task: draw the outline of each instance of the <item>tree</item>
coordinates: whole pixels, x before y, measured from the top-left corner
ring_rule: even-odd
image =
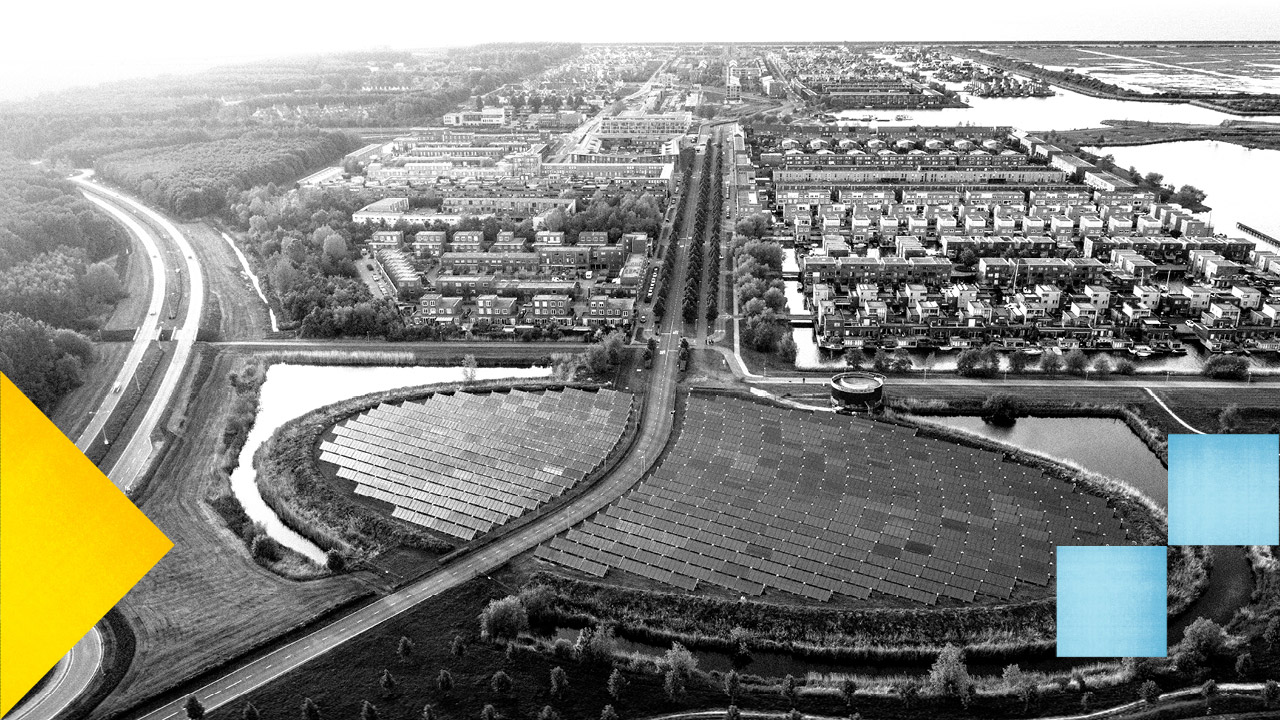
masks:
[[[1007,393],[997,393],[987,397],[982,404],[981,417],[992,422],[1000,424],[1011,424],[1021,417],[1025,417],[1030,413],[1027,404],[1021,397]]]
[[[1251,653],[1246,651],[1240,654],[1237,658],[1235,665],[1235,669],[1238,676],[1243,679],[1247,679],[1254,672],[1254,662]]]
[[[1280,683],[1273,679],[1266,681],[1263,688],[1262,698],[1265,708],[1271,708],[1280,702]]]
[[[928,683],[928,688],[933,694],[945,697],[957,698],[966,695],[973,684],[964,661],[964,649],[954,644],[948,644],[941,651],[931,668]]]
[[[497,716],[496,710],[492,704],[486,704],[482,709],[480,715],[481,720],[496,720]]]
[[[114,303],[126,295],[118,276],[115,270],[108,261],[102,261],[88,266],[81,281],[82,287],[89,296],[102,303]]]
[[[783,334],[777,344],[777,352],[781,360],[788,363],[795,363],[798,353],[798,348],[791,334]]]
[[[550,705],[547,705],[542,708],[538,715],[538,720],[560,720],[560,717]]]
[[[321,714],[318,707],[311,698],[305,697],[301,705],[301,714],[302,720],[321,720]]]
[[[368,701],[364,700],[361,707],[360,720],[379,720],[380,715],[377,707]]]
[[[199,720],[205,716],[205,709],[202,703],[196,696],[192,695],[185,702],[183,707],[187,717],[190,720]]]
[[[1103,355],[1096,358],[1092,368],[1094,373],[1099,376],[1105,376],[1110,374],[1113,368],[1111,363],[1107,356]]]
[[[1268,623],[1263,634],[1263,639],[1269,649],[1274,650],[1280,645],[1280,617],[1273,617]]]
[[[463,360],[463,382],[466,384],[474,383],[476,379],[477,361],[473,354],[467,354]]]
[[[1085,692],[1081,695],[1080,702],[1080,710],[1082,714],[1089,714],[1091,709],[1092,693],[1090,692]]]
[[[260,720],[260,711],[250,702],[246,702],[241,714],[242,720]]]
[[[1155,704],[1158,700],[1161,692],[1159,687],[1154,680],[1147,680],[1139,687],[1139,697],[1146,704],[1151,705]]]
[[[788,714],[788,720],[803,720],[803,715],[797,708],[792,708]]]
[[[436,685],[440,692],[446,695],[451,692],[454,686],[454,681],[450,672],[446,669],[441,669],[437,677]]]
[[[1114,362],[1114,372],[1120,375],[1129,376],[1136,374],[1136,365],[1131,361],[1125,358],[1120,358]]]
[[[480,625],[481,637],[492,640],[505,641],[512,640],[528,629],[528,616],[525,608],[518,597],[511,596],[491,601],[480,616]]]
[[[1084,352],[1078,349],[1069,352],[1064,356],[1063,361],[1066,372],[1075,375],[1084,375],[1088,364],[1088,359]]]
[[[879,348],[873,357],[872,362],[872,367],[875,372],[881,373],[885,373],[889,371],[890,363],[889,356],[884,348]]]
[[[279,560],[281,556],[281,547],[277,541],[263,532],[255,536],[252,541],[250,547],[250,551],[253,558],[258,561],[264,563],[273,563]]]
[[[908,707],[913,707],[918,699],[920,694],[920,684],[917,680],[911,679],[897,680],[891,684],[891,692],[899,697],[900,700]]]
[[[847,676],[841,683],[840,688],[840,693],[848,711],[852,712],[858,686],[855,680]]]
[[[1032,356],[1025,352],[1019,350],[1014,352],[1008,356],[1009,362],[1009,370],[1015,374],[1023,374],[1032,361]]]
[[[1029,712],[1030,705],[1035,698],[1038,691],[1036,680],[1032,674],[1022,671],[1018,664],[1011,664],[1004,669],[1002,677],[1005,686],[1024,703],[1024,713]]]
[[[1055,353],[1046,353],[1041,357],[1040,364],[1040,368],[1043,373],[1050,374],[1055,374],[1061,371],[1064,362],[1061,356]]]
[[[600,720],[619,720],[617,713],[612,704],[607,704],[602,708]]]
[[[910,355],[905,349],[899,348],[893,354],[890,363],[890,371],[898,373],[906,373],[911,371],[913,367],[912,361]]]
[[[796,704],[798,695],[796,678],[789,673],[782,682],[780,690],[782,695],[792,707]]]
[[[562,699],[569,687],[569,683],[566,672],[563,667],[557,666],[550,671],[550,690],[552,698]]]
[[[436,714],[432,704],[429,703],[424,705],[421,715],[421,720],[436,720]]]
[[[615,668],[610,675],[607,684],[607,690],[609,695],[616,701],[622,700],[629,682],[619,669]]]
[[[1213,699],[1219,694],[1219,689],[1215,680],[1209,679],[1200,687],[1200,693],[1205,702],[1205,715],[1211,715],[1211,706]]]
[[[736,704],[731,704],[727,709],[725,717],[725,720],[741,720],[741,714],[739,709]]]
[[[330,549],[326,555],[326,566],[329,571],[336,574],[344,571],[346,567],[346,559],[337,549]]]
[[[1221,410],[1218,414],[1218,428],[1217,432],[1221,434],[1227,434],[1236,432],[1239,427],[1241,419],[1241,412],[1239,406],[1235,404],[1231,404]]]
[[[674,702],[678,702],[683,699],[686,693],[686,682],[684,677],[674,670],[667,670],[664,676],[664,692],[669,700]]]
[[[414,654],[414,643],[406,636],[402,636],[398,643],[396,652],[402,661],[407,660]]]
[[[730,703],[736,703],[741,691],[741,679],[739,675],[735,670],[732,670],[725,675],[724,684],[724,690],[729,699]]]
[[[395,694],[398,684],[394,676],[390,673],[388,669],[385,669],[379,679],[379,684],[386,695],[391,696]]]
[[[450,651],[453,656],[459,658],[465,657],[466,649],[466,642],[462,635],[456,634],[451,642]]]
[[[503,671],[499,670],[493,674],[490,682],[490,686],[494,693],[504,695],[510,693],[513,687],[513,682],[510,676]]]

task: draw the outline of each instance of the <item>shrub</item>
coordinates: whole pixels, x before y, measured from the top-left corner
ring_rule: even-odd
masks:
[[[732,670],[724,676],[724,690],[729,699],[730,703],[736,703],[741,691],[741,679],[739,675],[735,670]]]
[[[1246,380],[1249,374],[1249,363],[1241,356],[1213,355],[1207,360],[1201,370],[1202,375],[1215,379]]]
[[[320,711],[318,707],[311,698],[305,697],[301,705],[301,714],[302,720],[320,720],[321,716]],[[432,720],[428,718],[427,720]]]
[[[197,697],[193,695],[186,700],[183,707],[186,715],[190,720],[199,720],[205,716],[205,709],[201,702]]]
[[[1276,705],[1280,700],[1280,684],[1275,680],[1267,680],[1264,685],[1262,693],[1262,699],[1265,707],[1269,709]]]
[[[360,715],[360,720],[379,720],[380,715],[376,706],[366,700],[362,703]]]
[[[596,628],[585,628],[580,632],[575,650],[575,654],[580,661],[590,664],[603,665],[610,663],[616,650],[616,640],[612,626],[607,625]]]
[[[1139,697],[1146,704],[1151,705],[1157,702],[1161,692],[1159,687],[1154,680],[1147,680],[1139,687]]]
[[[790,705],[795,706],[798,697],[797,684],[794,675],[788,674],[784,679],[781,686],[781,695],[787,700]]]
[[[560,700],[567,691],[569,687],[569,683],[566,672],[562,667],[558,666],[550,670],[550,690],[551,696]]]
[[[495,707],[491,704],[486,704],[482,709],[480,715],[481,720],[496,720],[497,714]]]
[[[406,660],[413,656],[414,650],[414,643],[406,636],[402,636],[399,640],[396,651],[398,656],[403,660]]]
[[[1050,374],[1056,374],[1062,370],[1064,362],[1062,357],[1055,353],[1046,353],[1041,356],[1040,363],[1040,368],[1043,373]]]
[[[725,720],[741,720],[741,714],[739,708],[732,703],[728,708],[725,715]]]
[[[618,720],[618,715],[612,704],[607,704],[602,708],[600,720]]]
[[[953,644],[948,644],[942,650],[929,671],[928,690],[935,695],[954,698],[967,695],[973,684],[965,663],[963,648]]]
[[[481,614],[480,619],[481,637],[493,640],[511,640],[517,637],[529,627],[528,614],[519,597],[509,596],[497,600],[491,601]]]
[[[1021,397],[1007,393],[997,393],[987,397],[984,401],[981,410],[981,417],[1000,423],[1011,423],[1018,418],[1027,416],[1029,412],[1027,404]]]
[[[1084,375],[1088,365],[1088,361],[1087,357],[1083,351],[1078,349],[1068,352],[1063,358],[1063,365],[1067,373],[1075,375]]]
[[[510,676],[503,671],[499,670],[494,673],[490,682],[490,687],[495,693],[504,695],[510,693],[513,687],[513,682]]]
[[[398,684],[393,675],[386,668],[379,679],[379,684],[383,691],[388,695],[394,695],[396,691]]]
[[[441,669],[437,677],[436,685],[439,691],[444,694],[447,694],[451,692],[454,686],[454,681],[450,672],[446,669]]]
[[[626,677],[615,667],[608,679],[606,688],[609,695],[616,701],[621,701],[629,683]]]
[[[1136,373],[1136,366],[1132,361],[1122,358],[1115,362],[1114,368],[1114,372],[1120,375],[1131,376]]]
[[[260,711],[250,702],[246,702],[241,714],[241,720],[260,720]]]
[[[327,569],[334,573],[340,573],[344,571],[346,567],[346,558],[339,552],[335,549],[330,549],[326,555],[326,565]]]

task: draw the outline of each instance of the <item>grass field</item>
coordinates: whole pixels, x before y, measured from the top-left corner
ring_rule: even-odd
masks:
[[[263,338],[270,329],[268,313],[231,249],[217,231],[202,222],[181,224],[180,228],[195,249],[202,266],[209,291],[220,310],[217,340],[250,340]]]
[[[1273,45],[1231,46],[1178,45],[1153,45],[1018,46],[993,48],[996,53],[1053,68],[1070,67],[1108,81],[1145,92],[1185,91],[1203,93],[1242,92],[1275,92],[1280,86],[1280,49]]]
[[[305,583],[289,583],[254,563],[243,543],[228,530],[204,500],[216,476],[214,471],[221,457],[222,432],[232,401],[232,390],[226,378],[240,360],[236,356],[211,353],[206,348],[192,366],[192,374],[204,378],[195,391],[189,413],[201,421],[186,424],[186,432],[172,440],[138,499],[139,506],[174,543],[175,547],[118,605],[136,635],[136,655],[122,682],[97,711],[97,717],[116,712],[240,654],[361,594],[364,588],[354,579],[346,576]],[[211,363],[207,372],[199,372],[199,363]]]
[[[83,384],[62,398],[54,409],[51,419],[66,436],[74,440],[91,421],[93,413],[110,390],[129,352],[130,344],[119,342],[101,342],[94,345],[98,358],[86,370]]]

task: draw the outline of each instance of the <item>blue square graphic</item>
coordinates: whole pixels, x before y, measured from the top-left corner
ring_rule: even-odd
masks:
[[[1280,545],[1280,435],[1190,435],[1174,434],[1169,436],[1168,450],[1169,466],[1169,545]]]
[[[1167,653],[1167,548],[1163,546],[1057,546],[1057,657],[1165,657]]]

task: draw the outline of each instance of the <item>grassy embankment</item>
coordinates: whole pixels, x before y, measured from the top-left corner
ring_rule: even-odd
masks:
[[[441,537],[411,523],[394,518],[385,510],[354,496],[347,485],[320,469],[317,457],[317,447],[323,436],[334,424],[381,403],[420,400],[438,392],[454,392],[464,387],[455,382],[409,388],[401,388],[369,394],[335,403],[304,415],[280,427],[256,454],[255,465],[263,498],[285,524],[327,551],[337,552],[357,565],[401,548],[432,556],[453,550],[455,540]],[[514,388],[529,390],[559,389],[569,385],[577,387],[600,387],[593,384],[567,383],[563,381],[512,381],[508,379],[478,382],[465,385],[468,392],[498,391]],[[634,413],[628,429],[634,434]],[[608,467],[610,458],[606,458],[601,467]],[[594,473],[583,482],[592,482]]]
[[[1056,137],[1074,145],[1095,145],[1100,134],[1104,136],[1106,147],[1141,145],[1198,140],[1215,140],[1257,149],[1280,149],[1280,128],[1274,124],[1243,121],[1230,121],[1217,125],[1173,123],[1159,123],[1125,120],[1103,120],[1104,127],[1063,131],[1058,131]]]
[[[100,716],[112,715],[220,665],[368,594],[368,589],[350,577],[327,578],[301,583],[286,580],[255,563],[240,537],[229,531],[205,499],[216,495],[225,459],[224,432],[236,402],[236,392],[226,380],[231,372],[243,372],[243,358],[199,346],[193,359],[191,396],[175,399],[174,407],[199,420],[185,423],[183,431],[170,439],[150,475],[139,485],[135,502],[175,546],[123,599],[117,607],[136,637],[136,651],[118,686],[95,711]]]

